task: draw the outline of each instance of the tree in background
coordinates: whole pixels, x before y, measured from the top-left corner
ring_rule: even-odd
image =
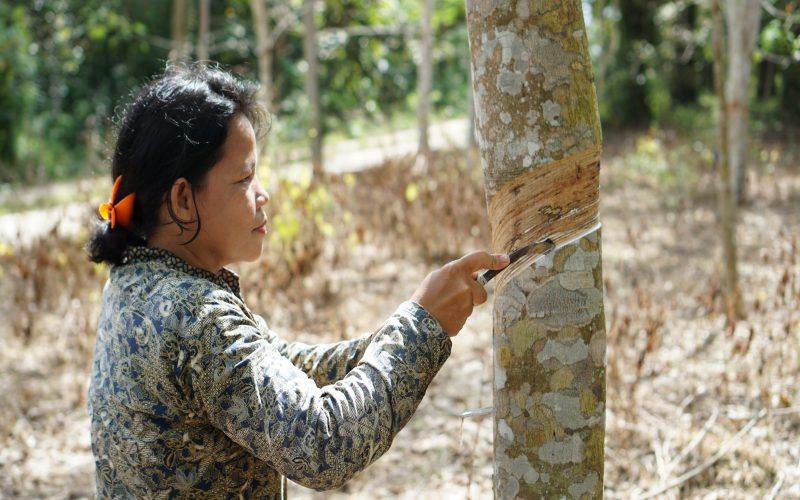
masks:
[[[189,53],[189,43],[187,37],[187,4],[186,0],[173,0],[172,19],[172,28],[171,35],[172,45],[169,56],[170,61],[175,62],[181,62],[187,60]]]
[[[750,83],[751,82],[753,54],[760,26],[761,10],[760,0],[727,0],[726,7],[728,60],[727,73],[726,105],[729,124],[728,129],[728,156],[734,195],[737,203],[741,204],[745,200],[746,186],[746,170],[748,161],[749,137]]]
[[[258,62],[258,78],[260,85],[260,98],[264,107],[270,114],[274,113],[273,102],[274,91],[273,86],[273,54],[277,41],[288,29],[299,21],[298,15],[289,3],[277,2],[272,7],[268,6],[265,0],[251,0],[250,4],[252,13],[256,44],[255,50]],[[263,151],[267,146],[269,137],[265,135],[260,146]]]
[[[725,272],[727,313],[729,324],[733,323],[742,316],[743,310],[738,282],[736,238],[737,217],[733,189],[733,184],[729,160],[730,156],[730,147],[728,129],[729,116],[726,95],[724,46],[723,48],[724,28],[720,4],[720,0],[712,0],[714,72],[714,80],[718,101],[718,152],[720,171],[719,187],[718,191]]]
[[[173,20],[182,22],[198,56],[204,53],[202,4],[183,0],[185,16],[172,16],[182,0],[154,0],[141,9],[141,2],[130,0],[38,0],[34,2],[0,2],[0,28],[5,44],[0,44],[0,70],[9,103],[0,117],[0,148],[3,152],[0,182],[39,181],[99,173],[89,158],[106,152],[92,150],[111,139],[113,112],[126,102],[129,92],[163,69],[173,49],[191,44],[173,44]],[[597,62],[601,115],[605,127],[666,125],[693,133],[706,126],[713,89],[709,10],[706,3],[650,0],[591,0],[590,43]],[[319,0],[317,16],[321,129],[345,136],[362,135],[376,120],[409,123],[417,112],[419,76],[412,33],[423,17],[421,0],[387,2]],[[777,133],[800,123],[800,16],[796,0],[771,0],[762,3],[763,13],[755,60],[756,98],[750,103],[755,127]],[[272,42],[272,113],[279,118],[268,137],[280,148],[301,148],[307,146],[310,113],[305,88],[304,24],[291,21],[280,34],[278,28],[288,11],[300,16],[303,0],[264,0]],[[430,114],[451,117],[467,115],[466,27],[463,0],[439,0],[432,14],[434,46]],[[209,3],[208,57],[246,78],[263,80],[259,54],[263,54],[251,0],[222,0]]]
[[[199,0],[199,14],[198,31],[197,56],[198,60],[203,61],[209,60],[209,38],[210,16],[210,0]]]
[[[523,259],[500,275],[496,284],[494,316],[494,492],[496,498],[602,498],[603,491],[605,401],[605,327],[599,226],[597,220],[601,131],[581,0],[529,2],[522,0],[501,3],[468,1],[467,16],[472,63],[478,145],[481,153],[494,252],[508,252],[548,236],[557,246],[538,260]]]
[[[321,179],[323,174],[322,157],[322,137],[323,133],[322,126],[319,93],[319,73],[317,31],[315,17],[315,0],[304,0],[303,7],[303,25],[305,30],[304,39],[304,54],[307,65],[305,81],[306,96],[308,100],[310,113],[310,125],[308,132],[310,143],[312,170],[315,179]]]
[[[433,46],[433,26],[432,26],[434,6],[433,0],[421,0],[423,13],[420,22],[420,59],[417,71],[418,76],[417,93],[418,102],[417,111],[417,121],[419,140],[418,153],[418,160],[421,159],[425,168],[430,164],[429,126],[430,106],[430,96],[432,88],[433,72],[432,54]]]

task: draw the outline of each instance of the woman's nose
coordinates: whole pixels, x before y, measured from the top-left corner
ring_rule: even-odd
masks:
[[[261,188],[257,194],[256,200],[258,205],[261,206],[265,205],[269,200],[270,198],[268,193],[265,189]]]

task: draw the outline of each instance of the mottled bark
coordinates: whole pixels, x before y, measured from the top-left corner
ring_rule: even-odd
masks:
[[[321,109],[319,95],[317,31],[315,19],[315,0],[304,0],[303,7],[303,22],[305,31],[304,42],[304,55],[308,65],[305,82],[305,88],[309,104],[311,123],[309,129],[312,168],[315,179],[319,179],[323,176],[322,157],[322,140]]]
[[[603,309],[600,233],[597,225],[587,230],[569,217],[594,203],[583,222],[596,219],[597,185],[601,131],[585,26],[579,0],[482,2],[467,0],[467,11],[475,103],[477,141],[481,156],[493,234],[493,251],[508,251],[541,238],[552,236],[558,245],[550,254],[508,270],[497,284],[494,314],[494,493],[497,498],[601,498],[603,489],[605,390],[605,323]],[[560,184],[555,186],[545,180],[557,178]],[[515,179],[529,184],[513,185]]]
[[[434,5],[433,0],[422,0],[421,38],[420,43],[421,56],[417,72],[418,77],[417,88],[418,101],[417,114],[418,131],[419,135],[418,152],[424,159],[427,166],[430,155],[429,136],[430,95],[432,88],[432,75],[433,71],[432,54],[433,37],[432,30],[432,20]]]
[[[753,53],[760,24],[760,16],[761,6],[759,0],[727,0],[726,7],[728,60],[727,77],[727,109],[729,124],[728,135],[729,161],[734,194],[737,202],[742,203],[746,196],[746,170],[748,161],[749,139],[748,129],[749,119],[749,94]]]
[[[210,0],[199,0],[199,21],[198,34],[197,55],[198,61],[207,61],[209,58],[209,36],[210,14]]]
[[[742,316],[743,311],[738,283],[736,236],[737,215],[733,192],[729,156],[728,109],[726,105],[725,78],[725,65],[723,41],[724,31],[722,16],[720,5],[720,0],[712,0],[711,6],[713,25],[712,35],[714,76],[714,85],[718,100],[718,128],[720,176],[718,194],[725,272],[725,288],[728,322],[733,322]]]

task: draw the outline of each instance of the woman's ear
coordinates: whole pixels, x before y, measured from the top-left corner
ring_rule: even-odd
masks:
[[[178,220],[185,223],[194,222],[196,214],[195,199],[192,191],[190,182],[185,178],[181,177],[174,182],[170,190],[169,195],[174,214]]]

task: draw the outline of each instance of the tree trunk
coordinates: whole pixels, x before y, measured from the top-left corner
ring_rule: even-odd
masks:
[[[732,175],[733,191],[738,204],[744,203],[746,196],[746,169],[748,160],[749,140],[748,134],[749,116],[749,93],[751,77],[753,51],[760,25],[760,14],[761,8],[759,0],[727,0],[726,7],[728,56],[727,109],[729,124],[728,139],[730,170]]]
[[[199,25],[198,36],[197,57],[199,61],[205,62],[209,60],[209,36],[210,14],[210,0],[199,0]]]
[[[432,75],[433,71],[432,54],[433,36],[432,32],[433,0],[422,0],[421,39],[420,47],[421,57],[417,72],[418,76],[417,89],[418,99],[417,118],[419,134],[418,155],[422,157],[425,166],[429,164],[430,157],[429,134],[430,96],[432,88]]]
[[[733,184],[729,160],[729,148],[728,115],[727,111],[724,75],[725,71],[725,65],[723,44],[724,32],[723,22],[720,7],[720,0],[712,0],[711,6],[713,25],[712,35],[713,55],[714,84],[717,95],[719,112],[718,119],[719,158],[720,174],[718,195],[725,270],[727,314],[730,324],[741,318],[743,312],[738,284],[737,255],[735,237],[737,213],[732,188]]]
[[[478,163],[479,159],[478,157],[479,153],[476,138],[475,111],[474,96],[472,88],[472,81],[471,68],[469,72],[468,91],[468,116],[465,161],[466,159],[466,167],[468,171],[472,171]]]
[[[272,109],[272,55],[273,43],[270,32],[269,18],[264,0],[251,0],[251,7],[256,37],[257,46],[256,53],[258,61],[258,70],[260,87],[259,92],[259,98],[264,108],[271,113]],[[268,136],[265,136],[260,145],[261,152],[267,148]]]
[[[303,7],[303,21],[305,30],[304,45],[304,55],[308,65],[305,83],[305,87],[310,109],[311,121],[309,132],[313,173],[314,179],[321,179],[323,175],[322,164],[322,137],[321,116],[319,94],[317,34],[314,13],[315,0],[304,0]]]
[[[475,111],[474,96],[472,88],[472,79],[471,68],[469,72],[468,91],[468,113],[467,136],[467,148],[469,152],[477,148],[477,144],[475,134]]]
[[[171,63],[184,62],[188,55],[187,28],[187,5],[186,0],[173,0],[172,21],[171,31],[172,41],[172,47],[169,54],[169,59]]]
[[[544,256],[523,258],[497,277],[494,314],[494,494],[500,498],[602,498],[603,486],[605,401],[605,322],[603,308],[600,233],[597,218],[601,132],[585,27],[580,0],[484,2],[467,0],[467,19],[472,62],[477,137],[484,173],[493,252],[506,252],[549,236],[557,246]]]

